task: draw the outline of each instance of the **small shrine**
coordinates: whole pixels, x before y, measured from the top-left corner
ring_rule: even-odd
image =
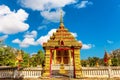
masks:
[[[23,60],[21,52],[21,50],[18,50],[17,53],[16,60],[18,65],[17,66],[19,71],[20,67],[20,62],[24,61]]]
[[[53,66],[51,65],[58,65],[60,66],[56,68],[59,68],[59,73],[62,74],[70,74],[66,71],[65,66],[66,65],[72,65],[73,67],[73,74],[74,78],[78,78],[82,76],[81,66],[80,57],[80,50],[82,46],[82,43],[81,43],[75,39],[75,37],[70,33],[72,32],[69,32],[67,28],[65,28],[63,21],[62,14],[61,12],[60,19],[60,23],[59,27],[56,31],[50,38],[46,43],[43,43],[43,48],[45,52],[45,65],[44,70],[43,77],[51,77],[52,72],[52,68]]]
[[[104,62],[105,66],[109,66],[113,63],[111,63],[111,58],[109,54],[108,54],[106,50],[105,51],[104,58]]]

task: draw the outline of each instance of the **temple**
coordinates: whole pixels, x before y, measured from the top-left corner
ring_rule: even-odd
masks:
[[[70,73],[66,70],[65,66],[68,65],[69,65],[73,67],[73,77],[78,78],[82,76],[81,66],[80,57],[80,50],[82,46],[82,43],[78,42],[73,35],[69,32],[67,28],[65,28],[63,21],[62,13],[61,11],[60,19],[60,23],[59,27],[56,31],[50,38],[46,43],[43,43],[43,48],[45,51],[45,65],[44,70],[43,77],[51,77],[53,70],[53,66],[59,68],[58,71],[59,69],[58,73],[61,74],[68,74]]]

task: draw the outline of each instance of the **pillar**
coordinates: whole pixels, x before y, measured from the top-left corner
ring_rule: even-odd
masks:
[[[54,50],[54,66],[56,63],[56,50]]]
[[[51,56],[50,57],[51,53],[50,55],[50,49],[46,49],[45,52],[45,65],[44,70],[43,77],[50,77],[50,66],[51,66],[50,62],[51,58],[50,60]]]
[[[59,73],[61,74],[65,74],[66,73],[64,65],[63,57],[63,53],[60,54],[62,54],[61,57],[62,55],[61,60]]]
[[[82,69],[80,59],[80,49],[74,49],[74,61],[75,73],[75,78],[79,78],[82,77]]]
[[[71,50],[69,50],[69,59],[70,63],[69,61],[70,67],[72,63],[71,59],[72,61],[71,56]]]

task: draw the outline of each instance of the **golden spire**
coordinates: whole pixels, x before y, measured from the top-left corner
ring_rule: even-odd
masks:
[[[60,11],[60,28],[64,28],[63,19],[63,14],[61,9]]]

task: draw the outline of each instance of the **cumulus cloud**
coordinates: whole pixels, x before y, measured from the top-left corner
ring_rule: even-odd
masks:
[[[90,48],[94,47],[96,46],[93,44],[83,44],[82,47],[82,49],[86,50],[87,49],[92,49]]]
[[[0,41],[4,41],[7,37],[8,39],[8,35],[2,35],[4,36],[0,36]]]
[[[29,54],[32,55],[30,56],[37,54],[37,52],[33,52]]]
[[[37,31],[34,30],[31,32],[28,31],[24,36],[26,38],[33,38],[37,37]]]
[[[82,48],[83,50],[87,50],[92,48],[96,46],[93,44],[88,43],[90,44],[86,44],[81,41],[78,42],[81,43],[82,43]]]
[[[77,37],[77,33],[71,32],[71,34],[75,37]]]
[[[77,0],[63,0],[65,1],[61,0],[19,0],[19,1],[22,5],[23,6],[27,8],[31,8],[32,10],[36,10],[41,11],[54,9],[64,7],[67,5],[72,4],[77,2]]]
[[[59,20],[59,18],[60,14],[59,16],[60,12],[59,9],[65,7],[67,5],[68,5],[72,4],[77,3],[78,0],[19,0],[19,1],[23,7],[29,8],[33,10],[37,10],[40,11],[41,16],[45,19],[51,22],[58,22]],[[64,17],[64,13],[65,13],[63,10],[63,15]]]
[[[44,42],[48,42],[47,41],[50,37],[50,35],[51,37],[53,33],[56,32],[57,29],[51,29],[48,33],[48,34],[40,37],[37,41],[38,43],[42,45]]]
[[[14,40],[11,42],[16,43],[20,44],[21,42],[18,38]]]
[[[42,11],[41,14],[44,18],[45,19],[48,21],[53,22],[59,22],[60,18],[60,9],[56,9],[53,11]],[[63,15],[64,17],[65,13],[62,9]]]
[[[37,43],[36,43],[34,38],[25,38],[20,44],[21,47],[29,47],[31,45],[37,45]]]
[[[87,1],[82,1],[78,4],[75,6],[78,8],[84,8],[88,6],[86,5],[93,5],[93,2],[89,1],[85,0]]]
[[[35,40],[35,39],[37,35],[37,31],[33,30],[35,31],[28,32],[24,35],[24,39],[22,41],[19,39],[15,39],[11,42],[19,44],[19,46],[25,48],[30,46],[31,45],[38,45],[36,41]]]
[[[29,26],[26,22],[25,24],[25,21],[28,17],[28,13],[26,13],[23,9],[19,9],[17,12],[13,11],[10,10],[8,6],[2,5],[0,5],[0,33],[9,34],[14,34],[20,32],[22,32],[28,30]]]
[[[113,44],[114,42],[110,40],[107,40],[108,45],[109,44]]]
[[[45,29],[47,26],[43,25],[41,26],[39,26],[38,29],[39,30]]]

